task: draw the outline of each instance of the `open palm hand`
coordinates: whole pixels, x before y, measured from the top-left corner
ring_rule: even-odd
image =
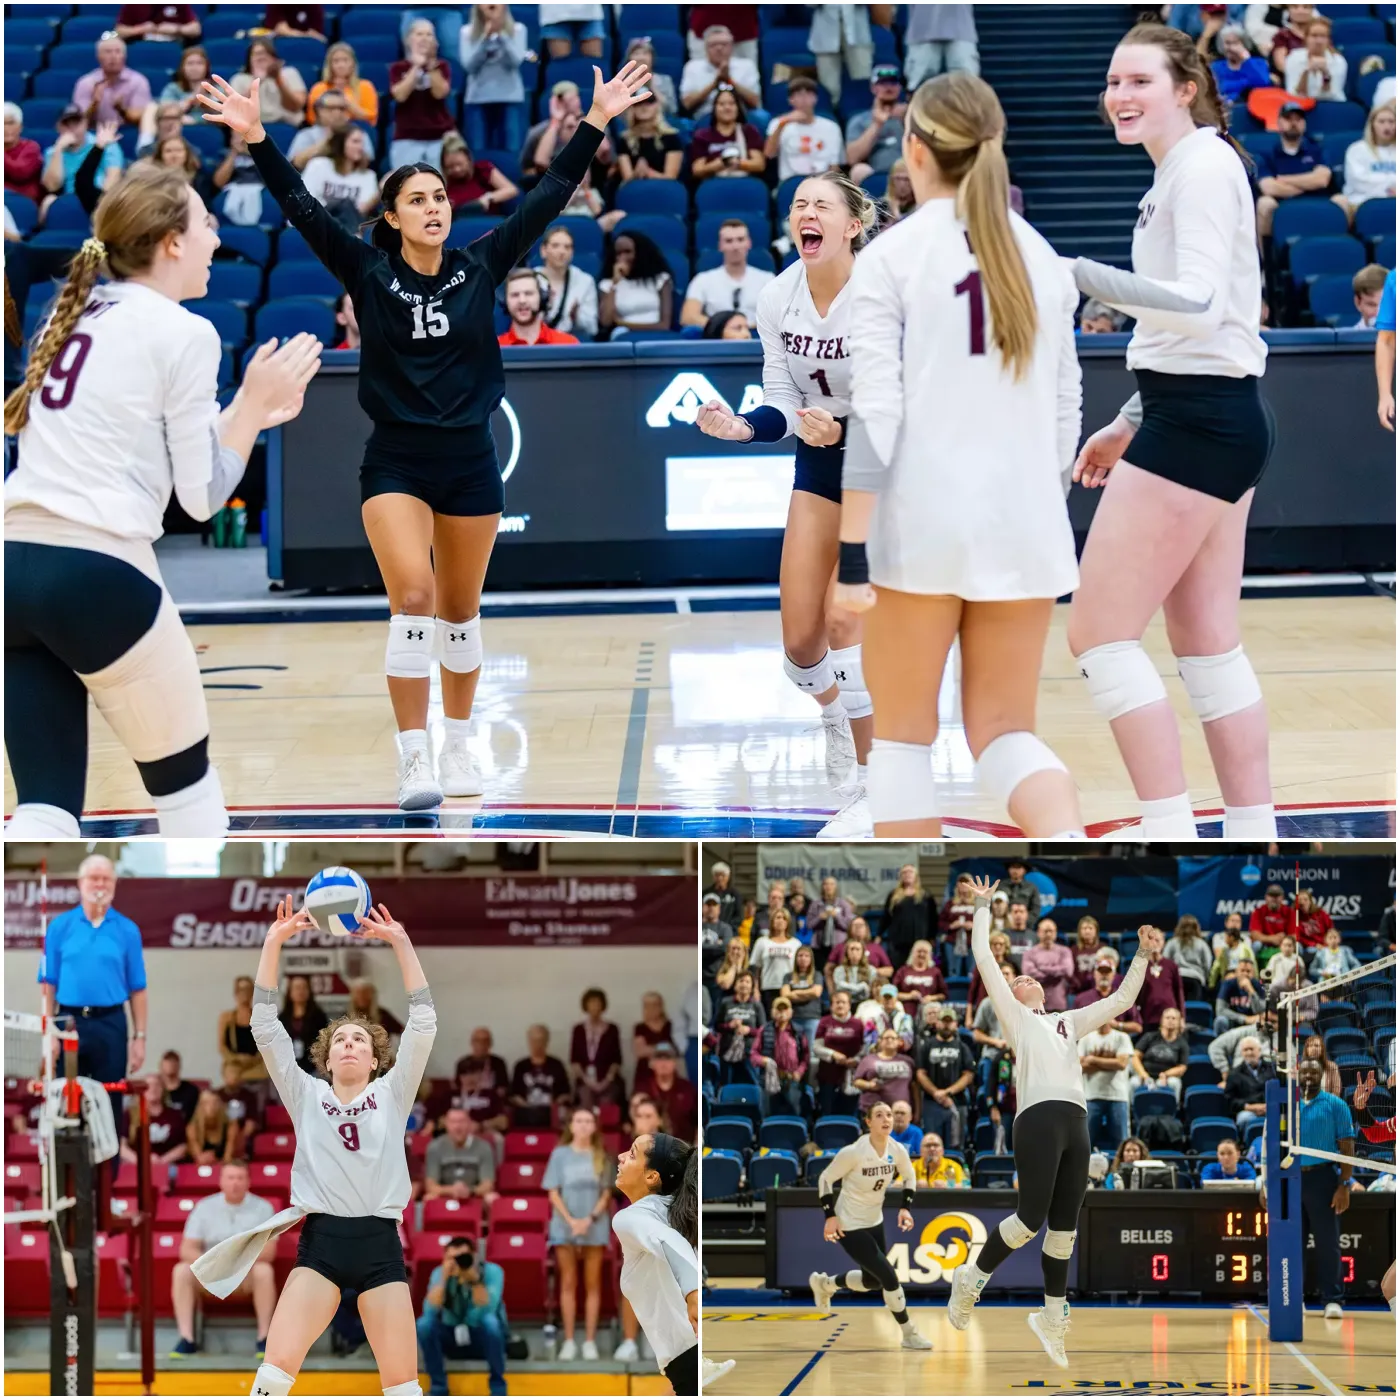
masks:
[[[253,78],[247,96],[237,92],[226,80],[214,73],[200,85],[199,101],[207,110],[205,121],[224,125],[236,134],[246,138],[253,129],[261,125],[259,94],[260,79]]]
[[[652,76],[644,64],[630,61],[614,78],[605,83],[600,68],[593,66],[595,81],[592,102],[593,108],[610,121],[619,116],[642,99],[641,92]]]

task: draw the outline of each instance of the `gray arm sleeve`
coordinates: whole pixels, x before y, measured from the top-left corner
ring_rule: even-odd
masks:
[[[1182,289],[1180,284],[1168,284],[1122,269],[1081,257],[1074,262],[1075,283],[1081,292],[1117,307],[1134,307],[1186,315],[1202,315],[1211,307],[1210,295],[1202,297]]]
[[[431,1007],[434,1005],[430,988],[425,986],[409,994],[409,1002],[410,1008],[421,1006]]]
[[[265,1004],[275,1006],[277,993],[275,988],[269,989],[255,983],[254,1005]]]
[[[1141,427],[1143,419],[1143,407],[1140,393],[1136,393],[1120,408],[1120,415],[1136,429]]]
[[[891,471],[890,465],[881,460],[862,421],[852,413],[847,419],[846,448],[842,469],[842,488],[877,493],[883,490]]]
[[[678,1250],[673,1243],[663,1238],[661,1242],[661,1251],[676,1280],[683,1298],[698,1290],[700,1283],[696,1258],[693,1253]]]

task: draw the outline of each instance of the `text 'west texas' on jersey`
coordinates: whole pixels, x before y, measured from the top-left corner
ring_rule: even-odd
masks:
[[[418,425],[457,429],[486,425],[505,393],[504,371],[494,326],[495,289],[563,209],[601,143],[603,132],[584,121],[535,187],[522,198],[516,211],[488,234],[464,248],[444,248],[440,271],[429,277],[415,272],[402,258],[364,242],[342,225],[308,192],[299,175],[269,138],[248,146],[267,187],[316,256],[349,291],[361,331],[360,404],[376,424]]]

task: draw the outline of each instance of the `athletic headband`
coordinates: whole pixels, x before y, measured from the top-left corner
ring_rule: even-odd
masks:
[[[681,1139],[665,1133],[658,1133],[653,1136],[652,1148],[648,1160],[648,1167],[658,1172],[661,1182],[661,1195],[674,1195],[683,1180],[689,1154],[693,1149]]]

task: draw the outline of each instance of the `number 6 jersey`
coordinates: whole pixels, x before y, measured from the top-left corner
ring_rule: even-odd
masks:
[[[908,1153],[903,1145],[891,1138],[883,1155],[876,1153],[867,1133],[839,1151],[822,1172],[819,1181],[819,1197],[826,1197],[834,1192],[839,1181],[841,1188],[835,1207],[835,1215],[843,1227],[850,1229],[869,1229],[881,1223],[886,1201],[892,1187],[899,1191],[915,1189],[915,1173]]]

